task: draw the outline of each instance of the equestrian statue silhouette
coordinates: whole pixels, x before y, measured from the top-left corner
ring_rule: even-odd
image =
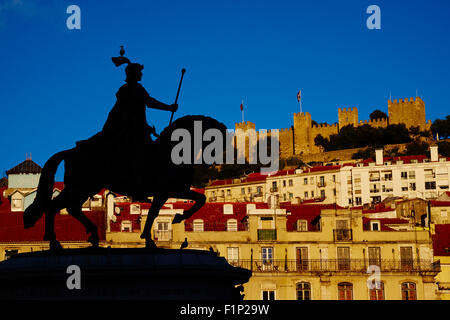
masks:
[[[177,100],[185,69],[183,69],[175,103],[169,106],[151,97],[139,82],[142,76],[143,65],[131,63],[129,59],[123,56],[125,50],[121,47],[120,56],[111,58],[116,67],[126,63],[126,83],[116,93],[117,101],[109,114],[102,131],[90,138],[76,143],[76,147],[56,153],[46,162],[42,170],[35,200],[24,212],[24,228],[31,228],[45,213],[45,229],[44,240],[49,241],[51,250],[58,250],[62,249],[54,230],[55,215],[64,208],[85,227],[89,242],[96,247],[99,243],[98,228],[82,213],[82,205],[90,198],[105,188],[112,192],[131,197],[135,201],[150,202],[149,197],[153,197],[141,238],[146,240],[146,248],[156,248],[155,242],[151,238],[151,227],[161,208],[169,198],[189,199],[195,202],[192,207],[175,216],[172,223],[178,223],[190,217],[204,205],[206,199],[203,194],[191,190],[195,169],[194,160],[196,156],[191,148],[190,160],[180,164],[174,164],[171,157],[172,149],[180,142],[171,140],[172,132],[178,129],[186,130],[194,138],[194,124],[200,120],[203,131],[214,129],[221,131],[222,137],[226,136],[226,127],[215,119],[200,115],[185,116],[172,122],[158,136],[154,128],[147,125],[145,107],[169,111],[173,113],[178,109]],[[55,176],[58,166],[64,160],[65,165],[64,180],[64,188],[59,195],[53,198],[53,188]],[[158,137],[154,142],[150,134]],[[210,166],[203,163],[200,166]],[[224,150],[219,151],[224,154]]]

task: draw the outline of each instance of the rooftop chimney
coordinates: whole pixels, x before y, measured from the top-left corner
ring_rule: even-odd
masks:
[[[438,160],[438,145],[431,145],[430,148],[431,162],[437,162]]]
[[[383,165],[383,149],[381,148],[375,150],[376,158],[376,165]]]

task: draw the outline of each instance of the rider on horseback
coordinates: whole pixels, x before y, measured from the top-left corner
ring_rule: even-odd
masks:
[[[138,192],[142,184],[140,170],[150,158],[145,155],[151,155],[151,151],[153,144],[150,134],[157,135],[154,126],[150,127],[147,123],[146,118],[146,107],[150,108],[175,112],[179,108],[177,104],[168,105],[157,100],[151,97],[145,89],[139,82],[142,77],[142,73],[143,65],[136,63],[132,63],[126,58],[122,56],[112,59],[116,66],[126,63],[128,64],[125,70],[126,76],[125,84],[116,93],[117,101],[109,114],[103,130],[88,140],[78,142],[77,145],[82,147],[87,142],[92,142],[91,147],[96,147],[100,146],[110,157],[110,161],[102,166],[108,165],[107,172],[121,171],[122,174],[126,174],[127,178],[131,179]],[[132,155],[121,152],[124,146],[133,151]]]

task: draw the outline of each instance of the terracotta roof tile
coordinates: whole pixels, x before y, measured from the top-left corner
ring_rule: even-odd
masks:
[[[12,174],[27,174],[31,173],[35,174],[37,173],[41,173],[42,169],[41,167],[31,160],[26,160],[21,163],[6,172],[7,175]]]

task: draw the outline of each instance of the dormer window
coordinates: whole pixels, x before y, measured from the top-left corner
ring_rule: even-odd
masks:
[[[370,230],[373,231],[380,231],[381,227],[380,229],[380,221],[371,221],[370,224]]]
[[[227,222],[227,231],[238,231],[237,220],[235,219],[228,219]]]
[[[12,199],[11,206],[11,211],[23,211],[23,199]]]
[[[125,221],[122,221],[121,226],[121,231],[124,232],[132,232],[132,222],[127,220],[123,220]]]
[[[24,211],[24,199],[23,195],[19,192],[15,192],[11,197],[11,211],[17,212],[20,211]]]
[[[302,232],[308,231],[308,225],[307,220],[303,220],[301,219],[296,221],[296,230]]]
[[[204,223],[202,219],[197,219],[193,221],[193,232],[203,232],[204,230]]]
[[[140,214],[140,205],[138,204],[134,204],[130,205],[130,214]]]

